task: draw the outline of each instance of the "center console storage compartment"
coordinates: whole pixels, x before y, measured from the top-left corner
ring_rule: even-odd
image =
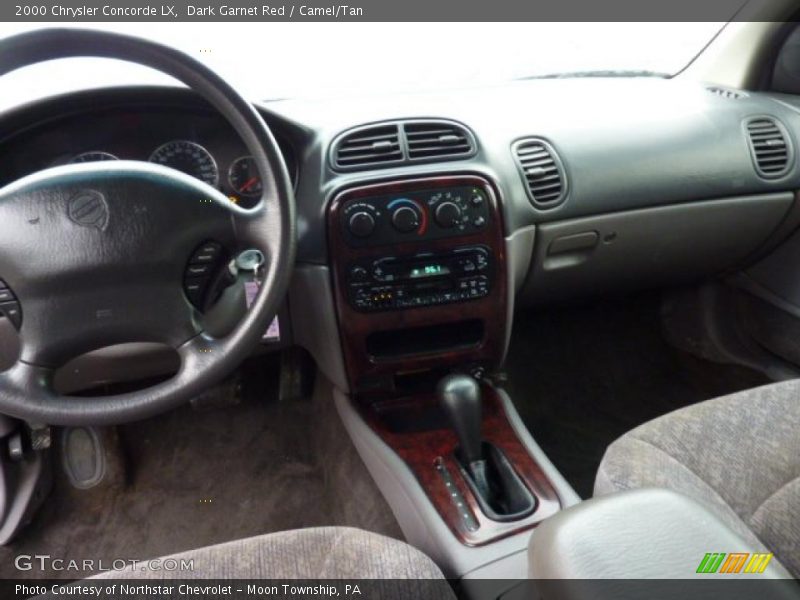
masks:
[[[484,321],[477,319],[457,322],[375,332],[368,335],[366,339],[366,349],[370,357],[376,361],[390,361],[417,356],[461,351],[479,347],[484,337]]]

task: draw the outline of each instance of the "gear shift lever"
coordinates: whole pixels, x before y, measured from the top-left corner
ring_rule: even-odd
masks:
[[[469,465],[483,458],[481,434],[481,396],[479,384],[471,376],[455,374],[444,377],[439,383],[437,390],[441,405],[446,412],[451,425],[458,438],[460,450],[465,463]]]
[[[517,474],[501,450],[490,443],[483,442],[481,434],[482,406],[480,386],[474,378],[460,373],[444,377],[438,384],[437,393],[442,407],[458,439],[458,446],[455,451],[455,457],[463,470],[466,480],[486,515],[496,521],[508,521],[523,518],[535,510],[536,500]]]

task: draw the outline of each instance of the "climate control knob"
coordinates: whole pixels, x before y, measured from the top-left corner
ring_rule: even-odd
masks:
[[[451,228],[457,225],[461,217],[461,210],[459,206],[453,202],[447,201],[439,204],[436,209],[435,214],[435,219],[438,225],[444,228]]]
[[[351,216],[348,223],[348,229],[354,236],[361,237],[367,237],[372,234],[375,228],[375,219],[370,213],[363,211],[359,211]]]
[[[408,206],[402,206],[393,211],[391,218],[394,228],[402,233],[408,233],[416,230],[420,224],[420,217],[418,211]]]

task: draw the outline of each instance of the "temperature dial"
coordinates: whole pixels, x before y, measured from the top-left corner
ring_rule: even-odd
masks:
[[[400,232],[407,233],[417,230],[420,224],[420,219],[419,212],[414,208],[408,205],[404,205],[394,210],[391,217],[393,226]]]

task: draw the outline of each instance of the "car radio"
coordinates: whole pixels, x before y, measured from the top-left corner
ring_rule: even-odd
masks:
[[[466,301],[487,296],[491,290],[493,274],[493,258],[488,248],[481,246],[459,248],[442,253],[424,253],[400,257],[386,256],[354,262],[348,267],[346,282],[350,304],[359,311],[375,311],[427,306]]]

